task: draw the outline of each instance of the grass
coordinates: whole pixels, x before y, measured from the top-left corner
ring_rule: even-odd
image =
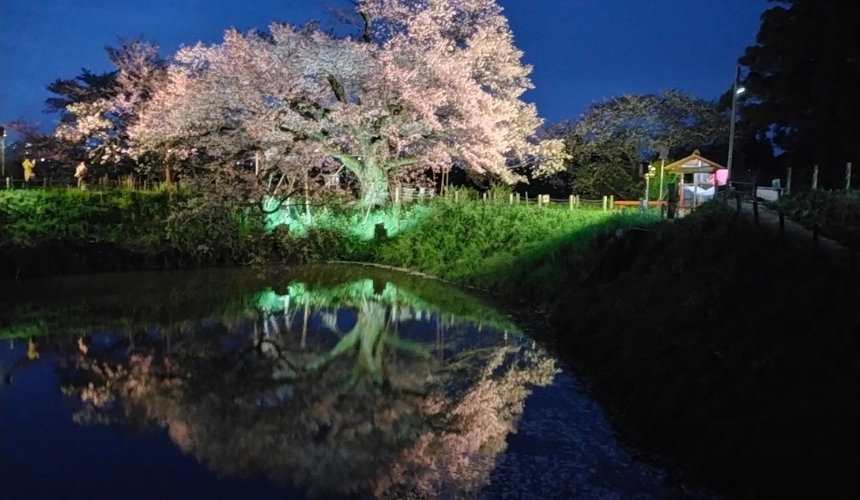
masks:
[[[832,498],[860,488],[860,466],[851,457],[860,443],[860,406],[856,402],[860,387],[860,341],[856,335],[860,320],[853,312],[860,289],[856,277],[843,274],[784,247],[746,221],[714,208],[661,228],[655,240],[643,250],[633,268],[612,281],[592,287],[572,287],[552,302],[550,318],[556,332],[552,337],[575,362],[620,423],[641,447],[668,453],[701,480],[736,498]]]
[[[443,201],[436,204],[430,214],[407,231],[374,249],[374,257],[377,262],[416,270],[456,282],[527,300],[543,300],[567,283],[571,272],[587,268],[586,262],[595,258],[594,246],[614,229],[655,223],[655,217],[646,215],[602,212],[598,210],[572,210],[550,207],[544,208],[473,201],[456,203]]]

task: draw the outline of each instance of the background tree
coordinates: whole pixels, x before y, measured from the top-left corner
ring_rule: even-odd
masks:
[[[42,132],[38,123],[27,123],[22,118],[6,124],[7,130],[17,136],[16,140],[7,146],[6,167],[7,175],[17,179],[23,177],[21,164],[26,157],[36,161],[36,173],[37,177],[45,176],[54,178],[62,177],[66,174],[71,177],[70,171],[62,167],[70,165],[70,158],[74,153],[76,145],[60,139],[49,133]]]
[[[856,28],[860,19],[856,11],[835,0],[769,0],[776,5],[764,13],[755,45],[748,47],[740,62],[747,69],[744,84],[748,91],[743,111],[744,120],[756,137],[784,151],[786,162],[793,165],[830,164],[841,169],[846,161],[857,160],[860,146],[857,141],[857,118],[860,114],[860,87],[856,84],[860,76],[860,33]]]
[[[127,130],[136,120],[142,104],[147,101],[163,77],[167,65],[158,54],[158,46],[142,40],[121,41],[117,47],[105,47],[109,58],[116,67],[116,71],[97,75],[85,70],[78,77],[68,80],[57,80],[48,86],[49,90],[59,96],[47,99],[48,110],[61,112],[61,120],[54,134],[60,139],[75,144],[92,166],[118,173],[129,173],[136,164],[128,154]]]
[[[728,140],[728,113],[721,110],[717,103],[674,91],[666,91],[658,94],[636,95],[622,95],[591,106],[578,120],[557,125],[548,131],[550,135],[564,139],[568,157],[567,166],[575,192],[586,195],[612,194],[618,197],[637,196],[641,182],[639,171],[641,162],[653,160],[661,146],[667,147],[671,157],[681,158],[696,149],[719,148]]]

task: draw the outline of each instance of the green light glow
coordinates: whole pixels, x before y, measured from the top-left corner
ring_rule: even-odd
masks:
[[[287,226],[291,234],[301,237],[306,236],[309,228],[326,229],[349,235],[363,241],[368,241],[374,238],[374,229],[377,223],[383,223],[389,237],[413,227],[429,214],[430,209],[427,205],[415,204],[403,208],[389,207],[373,211],[369,215],[361,211],[354,211],[349,214],[337,214],[328,207],[310,207],[310,221],[308,221],[303,204],[287,199],[277,208],[280,201],[272,197],[266,197],[262,203],[266,212],[265,229],[270,232],[280,226]]]

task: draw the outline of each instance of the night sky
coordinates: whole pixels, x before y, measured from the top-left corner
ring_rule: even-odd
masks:
[[[678,89],[708,98],[716,97],[730,87],[736,62],[746,46],[754,42],[761,14],[768,6],[766,0],[500,0],[514,31],[516,45],[525,52],[525,61],[534,66],[533,79],[536,88],[526,94],[525,99],[537,103],[540,114],[550,122],[577,117],[590,103],[623,93],[646,93],[666,89]],[[158,43],[166,56],[183,44],[220,41],[224,29],[235,25],[238,29],[263,28],[272,20],[301,24],[311,19],[322,19],[325,26],[333,26],[325,5],[343,5],[343,0],[7,0],[0,2],[0,123],[21,117],[52,129],[57,116],[43,114],[46,87],[53,79],[74,77],[83,67],[98,72],[112,69],[102,47],[123,38],[143,36]]]

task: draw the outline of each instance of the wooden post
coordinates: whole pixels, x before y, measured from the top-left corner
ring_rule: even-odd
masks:
[[[677,216],[678,210],[678,199],[679,189],[678,191],[679,184],[670,183],[667,187],[666,196],[667,194],[666,206],[667,210],[666,217],[669,220],[673,220]]]
[[[819,227],[817,222],[813,226],[812,234],[813,252],[813,257],[816,257],[818,252]]]
[[[43,189],[45,189],[47,188],[48,180],[46,176],[44,179],[43,177]]]
[[[791,190],[792,174],[792,168],[788,166],[787,171],[785,193],[786,194],[790,194]]]
[[[529,201],[528,193],[526,190],[525,195],[525,204],[528,205]]]
[[[812,189],[814,190],[818,189],[819,170],[819,166],[815,164],[813,171],[812,185]]]
[[[608,210],[608,197],[604,195],[602,198],[602,208],[604,212]]]
[[[845,190],[851,190],[852,163],[851,162],[847,162],[846,166],[845,181]]]
[[[455,190],[454,193],[454,202],[457,203],[458,203],[458,191]]]
[[[785,214],[780,209],[779,214],[779,225],[780,237],[784,238],[785,236]]]
[[[569,209],[572,210],[574,209],[574,205],[575,201],[574,199],[574,195],[570,195],[569,198]]]
[[[304,179],[304,190],[305,206],[306,224],[309,225],[311,224],[311,214],[309,204],[309,183],[308,178],[309,174],[306,168]]]
[[[516,193],[516,203],[519,204],[520,202],[520,194],[518,193]]]
[[[856,270],[857,256],[857,233],[852,231],[851,238],[849,247],[850,255],[850,268],[852,271]]]
[[[610,195],[608,201],[608,210],[612,211],[613,210],[615,209],[615,200],[614,195]]]
[[[300,341],[300,348],[305,350],[306,344],[307,332],[309,316],[309,307],[306,301],[304,308],[303,324],[302,333]]]
[[[575,200],[576,209],[577,207],[578,209],[581,205],[581,200],[580,195],[576,195]]]
[[[514,201],[514,195],[515,194],[511,193],[509,195],[509,204],[512,205],[513,205]]]
[[[489,193],[485,192],[483,194],[483,201],[486,202],[487,202],[488,198],[488,194]]]
[[[697,174],[693,174],[693,198],[691,210],[695,210],[698,205],[698,189],[699,185],[698,181]]]

